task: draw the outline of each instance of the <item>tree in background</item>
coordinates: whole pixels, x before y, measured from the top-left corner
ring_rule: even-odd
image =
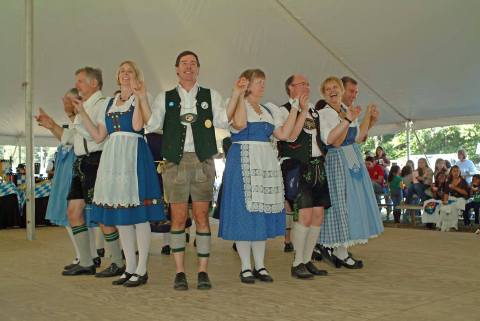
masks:
[[[412,154],[431,154],[456,153],[460,148],[464,148],[467,152],[469,159],[476,163],[480,162],[480,155],[475,154],[477,145],[480,141],[480,123],[473,125],[467,125],[440,127],[432,128],[428,129],[416,130],[416,133],[421,143],[421,147],[418,143],[414,135],[411,135],[411,150]],[[406,136],[406,131],[395,134],[390,134],[374,137],[369,137],[366,142],[362,147],[364,152],[369,151],[374,152],[376,146],[381,145],[389,158],[394,159],[405,157],[407,153]]]

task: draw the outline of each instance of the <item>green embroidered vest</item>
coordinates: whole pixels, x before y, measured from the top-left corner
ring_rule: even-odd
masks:
[[[181,123],[180,116],[180,107],[181,99],[176,88],[165,93],[165,116],[163,130],[163,145],[162,149],[164,158],[169,161],[179,164],[183,156],[187,127]],[[215,134],[215,130],[213,126],[213,115],[210,89],[199,87],[196,97],[197,120],[191,124],[195,149],[196,154],[200,161],[204,161],[217,153],[217,148]]]

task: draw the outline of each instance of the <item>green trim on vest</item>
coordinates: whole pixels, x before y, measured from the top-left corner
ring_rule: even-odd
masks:
[[[165,116],[163,130],[163,144],[162,149],[164,157],[167,160],[179,164],[183,156],[187,126],[180,123],[180,105],[181,99],[176,88],[165,93]],[[203,161],[210,158],[218,152],[216,143],[215,132],[213,125],[213,115],[210,89],[199,87],[196,97],[197,120],[191,124],[195,149],[196,154],[200,161]],[[202,109],[202,104],[209,107]]]

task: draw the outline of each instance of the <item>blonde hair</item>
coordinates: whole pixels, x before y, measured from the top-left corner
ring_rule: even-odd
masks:
[[[254,79],[259,78],[265,79],[266,77],[265,73],[260,69],[247,69],[241,73],[240,78],[245,78],[250,82],[248,83],[252,83]],[[245,92],[245,97],[247,97],[250,93],[250,91],[248,89],[246,93]]]
[[[342,81],[337,77],[333,76],[329,76],[329,77],[325,79],[322,83],[320,87],[320,91],[323,96],[325,93],[325,88],[327,83],[332,82],[336,82],[341,89],[343,91],[344,91],[344,87]]]
[[[128,64],[134,71],[135,75],[137,79],[138,80],[143,82],[144,80],[143,74],[141,70],[136,63],[130,60],[127,60],[120,63],[118,69],[117,67],[116,76],[117,85],[121,86],[120,85],[119,76],[121,67],[126,64]]]

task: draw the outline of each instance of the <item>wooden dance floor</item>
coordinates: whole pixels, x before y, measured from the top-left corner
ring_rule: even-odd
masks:
[[[37,241],[31,242],[25,241],[25,230],[0,230],[0,321],[25,320],[39,321],[112,320],[118,321],[177,320],[220,320],[224,321],[243,320],[417,320],[480,320],[480,237],[472,233],[444,233],[433,231],[387,228],[385,234],[364,246],[357,246],[351,251],[365,261],[365,268],[358,271],[334,268],[322,262],[317,265],[330,271],[328,277],[304,281],[291,278],[289,269],[294,254],[284,252],[281,238],[268,242],[266,264],[275,280],[273,284],[242,285],[239,280],[239,260],[230,243],[214,237],[210,273],[214,288],[205,292],[196,290],[195,253],[191,240],[187,250],[188,256],[187,272],[190,288],[186,293],[172,290],[174,271],[173,257],[155,254],[160,252],[161,240],[154,239],[148,270],[150,278],[146,286],[135,288],[113,287],[110,279],[97,279],[92,276],[64,277],[60,275],[63,266],[71,261],[73,253],[66,231],[58,227],[46,227],[37,229]]]

